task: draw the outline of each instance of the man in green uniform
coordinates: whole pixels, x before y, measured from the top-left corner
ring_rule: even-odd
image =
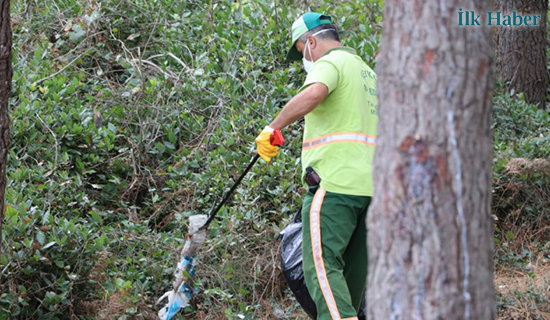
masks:
[[[256,140],[258,152],[262,158],[268,162],[277,154],[278,148],[270,144],[270,136],[275,129],[281,129],[305,115],[305,127],[302,154],[303,178],[305,182],[306,169],[311,166],[321,179],[319,186],[311,186],[305,197],[302,210],[303,230],[303,265],[307,288],[316,304],[319,320],[349,320],[356,319],[366,284],[367,273],[366,214],[373,193],[372,172],[377,120],[376,75],[352,49],[341,45],[338,33],[330,16],[311,12],[303,15],[292,24],[292,46],[287,56],[288,60],[303,60],[307,78],[299,93],[289,101],[273,122],[263,130]]]

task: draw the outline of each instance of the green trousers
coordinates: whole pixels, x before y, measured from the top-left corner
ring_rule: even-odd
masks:
[[[310,190],[306,195],[302,206],[303,236],[303,267],[307,288],[317,307],[318,320],[357,320],[357,316],[366,285],[368,260],[367,256],[366,215],[371,198],[364,196],[354,196],[328,192],[319,187],[314,194]]]

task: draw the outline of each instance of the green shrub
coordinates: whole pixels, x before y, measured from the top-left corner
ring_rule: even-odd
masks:
[[[493,132],[495,148],[495,158],[493,166],[493,213],[496,219],[496,233],[498,244],[502,242],[505,247],[498,246],[499,255],[507,256],[509,250],[523,252],[525,248],[534,248],[533,244],[548,238],[549,234],[545,227],[550,221],[550,153],[550,115],[546,112],[524,102],[522,94],[505,93],[502,86],[498,86],[494,100],[493,117]],[[504,263],[504,259],[499,259]]]
[[[82,319],[112,319],[151,318],[155,313],[154,301],[169,289],[188,215],[210,212],[254,155],[254,138],[298,89],[305,77],[301,64],[283,61],[289,45],[289,29],[293,20],[308,9],[302,1],[236,1],[114,0],[81,2],[73,0],[36,1],[24,0],[13,3],[14,33],[14,85],[11,113],[12,146],[9,154],[6,222],[2,244],[0,294],[0,319],[67,319],[77,316]],[[269,318],[267,304],[292,318],[300,318],[296,302],[291,300],[278,275],[277,241],[273,238],[299,204],[303,190],[298,177],[301,131],[299,122],[284,131],[288,142],[278,157],[268,165],[259,161],[212,225],[199,272],[199,300],[185,312],[193,317],[207,309],[206,319]],[[330,1],[309,2],[312,8],[335,16],[345,44],[355,47],[372,66],[379,42],[382,1],[364,1],[333,6]]]
[[[550,157],[550,116],[547,111],[539,109],[536,106],[527,104],[524,99],[522,94],[506,93],[502,86],[498,86],[493,101],[493,119],[492,128],[495,146],[495,150],[498,155],[505,155],[511,157],[520,157],[532,159],[539,158],[546,158]]]

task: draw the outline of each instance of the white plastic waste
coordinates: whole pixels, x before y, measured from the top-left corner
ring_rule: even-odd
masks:
[[[159,320],[169,320],[176,315],[179,310],[189,305],[189,303],[193,296],[194,291],[192,286],[191,281],[195,274],[195,269],[196,257],[200,249],[206,238],[206,230],[197,231],[208,219],[208,215],[194,215],[189,218],[189,232],[185,243],[180,255],[181,258],[177,265],[174,275],[173,290],[167,292],[158,299],[156,304],[160,304],[163,299],[168,298],[168,303],[158,312]]]

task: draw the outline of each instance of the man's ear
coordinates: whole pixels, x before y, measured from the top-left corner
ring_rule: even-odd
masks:
[[[313,49],[315,48],[317,43],[317,39],[313,36],[312,35],[308,35],[308,40],[307,40],[309,43],[310,48]]]

